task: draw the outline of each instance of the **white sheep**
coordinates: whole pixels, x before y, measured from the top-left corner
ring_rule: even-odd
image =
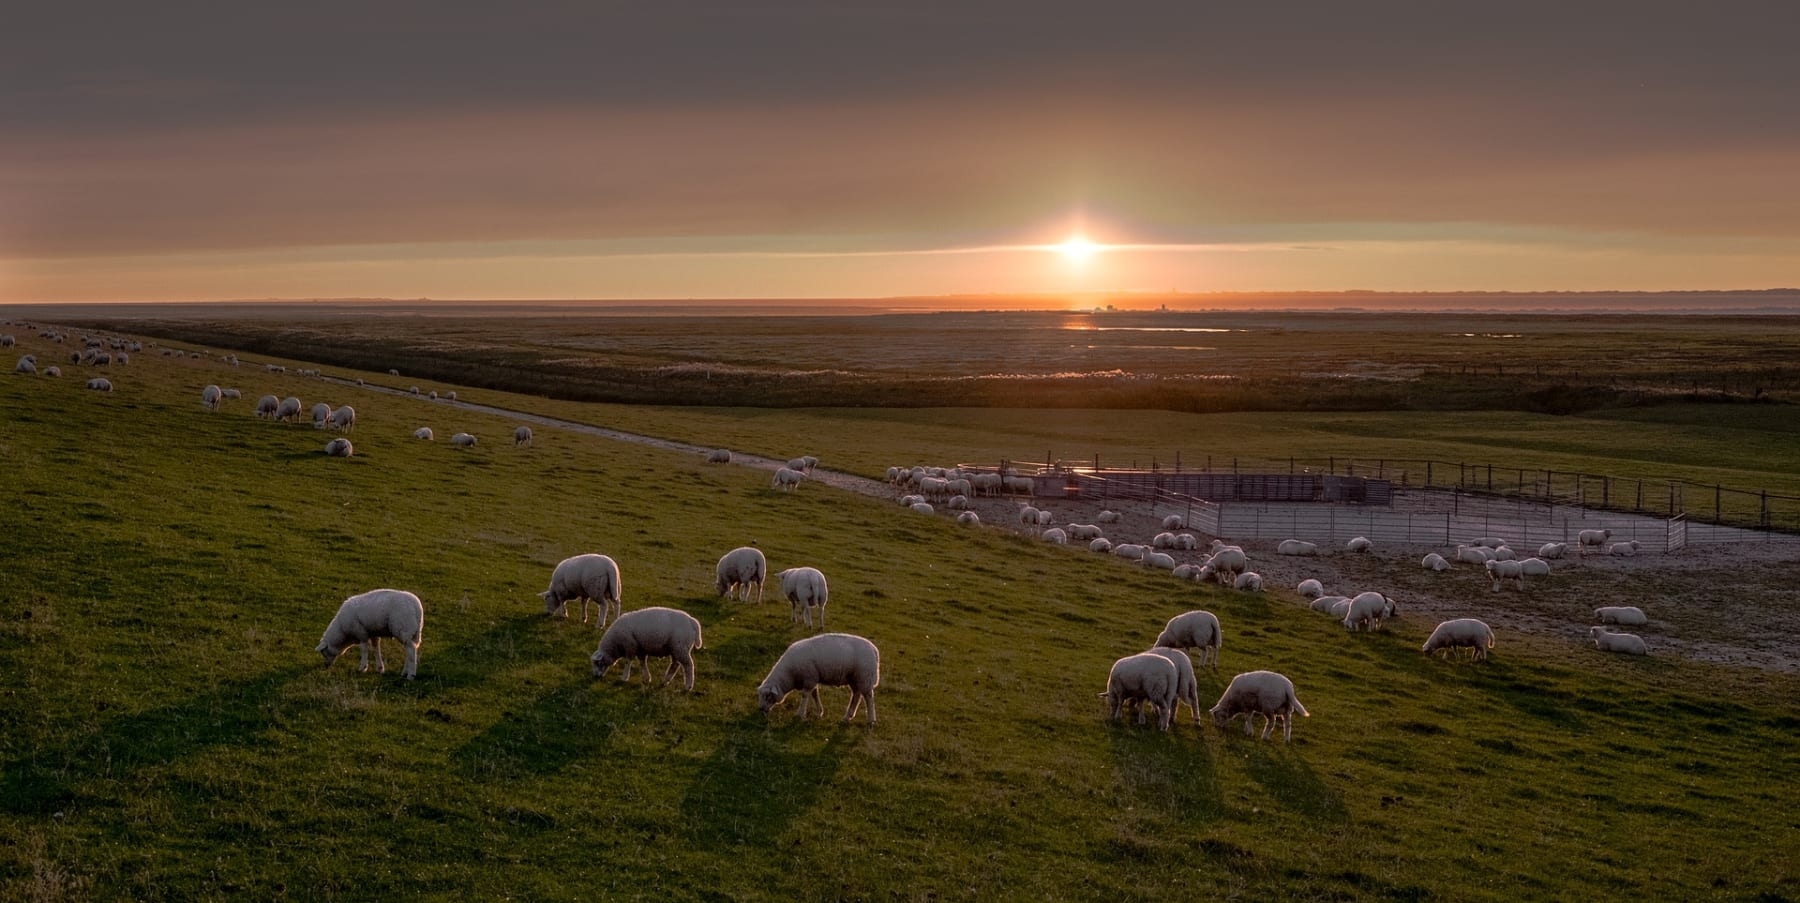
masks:
[[[1344,603],[1346,612],[1349,601],[1348,597],[1333,595],[1321,595],[1313,600],[1309,605],[1310,610],[1322,613],[1333,613],[1333,607],[1340,603]],[[1336,617],[1341,619],[1344,612],[1337,612]]]
[[[1648,655],[1647,645],[1642,638],[1634,634],[1610,632],[1601,627],[1593,627],[1589,633],[1596,645],[1602,651],[1641,655]]]
[[[950,510],[966,510],[970,504],[968,496],[959,494],[951,497],[946,503],[946,508]]]
[[[819,460],[816,456],[806,455],[801,458],[803,465],[803,470],[809,474],[817,467]]]
[[[1183,533],[1176,535],[1176,548],[1180,550],[1197,550],[1198,546],[1198,538],[1190,534]]]
[[[257,402],[254,409],[254,414],[259,418],[273,418],[279,408],[280,400],[277,396],[271,394],[262,396]]]
[[[1103,554],[1112,552],[1113,548],[1112,542],[1102,536],[1089,542],[1088,547],[1090,551]]]
[[[1517,554],[1508,546],[1502,545],[1491,550],[1492,560],[1497,561],[1514,561],[1518,560]]]
[[[35,375],[38,371],[34,360],[31,355],[27,355],[20,358],[17,362],[15,368],[15,373],[30,375]]]
[[[1219,620],[1212,613],[1202,610],[1193,610],[1172,617],[1154,641],[1153,646],[1180,649],[1198,649],[1200,664],[1216,666],[1218,653],[1222,645],[1222,634]]]
[[[463,448],[472,447],[478,442],[475,436],[465,432],[458,432],[451,437],[450,444],[454,446]]]
[[[933,506],[927,502],[919,501],[909,506],[912,512],[929,515],[934,514],[935,510]]]
[[[1151,545],[1153,549],[1159,550],[1176,549],[1176,539],[1174,533],[1165,531],[1157,534],[1153,537]]]
[[[1172,576],[1182,580],[1198,581],[1204,579],[1203,574],[1209,577],[1211,573],[1206,573],[1203,566],[1194,564],[1180,564],[1173,569]]]
[[[1068,537],[1065,531],[1060,528],[1051,528],[1043,532],[1040,537],[1041,540],[1047,542],[1055,544],[1068,544]]]
[[[1392,599],[1381,593],[1372,591],[1361,593],[1353,598],[1343,617],[1343,623],[1347,630],[1354,631],[1365,627],[1371,631],[1382,626],[1385,619],[1395,617],[1398,613],[1398,608]]]
[[[556,565],[551,576],[549,588],[538,594],[545,604],[546,615],[553,616],[560,612],[565,619],[569,617],[567,602],[580,600],[583,624],[587,623],[587,606],[589,601],[595,602],[599,607],[596,629],[604,628],[610,611],[615,616],[622,611],[622,588],[619,569],[615,561],[606,555],[587,553],[565,559]]]
[[[1587,554],[1589,549],[1603,549],[1612,534],[1611,529],[1588,529],[1579,531],[1578,536],[1579,551],[1583,555]]]
[[[1037,514],[1037,526],[1049,526],[1054,520],[1054,516],[1052,512],[1046,509],[1040,509]]]
[[[801,457],[796,457],[788,460],[785,466],[790,469],[803,472],[807,471],[807,465],[805,459]]]
[[[457,391],[452,390],[445,393],[445,398],[450,401],[457,401]]]
[[[1550,566],[1548,562],[1538,556],[1518,560],[1522,576],[1548,576],[1550,572]]]
[[[1180,515],[1172,515],[1164,517],[1162,523],[1163,529],[1167,531],[1172,531],[1185,529],[1185,519]]]
[[[762,602],[764,586],[768,573],[767,561],[764,553],[756,548],[747,546],[734,549],[721,556],[715,567],[715,589],[718,596],[726,596],[737,601],[741,590],[741,601],[750,602],[750,592],[754,588],[758,605]]]
[[[1077,541],[1089,541],[1103,537],[1103,529],[1095,524],[1076,524],[1072,523],[1067,525],[1066,531],[1070,540]]]
[[[813,627],[812,615],[813,609],[817,609],[819,618],[818,629],[823,629],[829,593],[825,576],[817,569],[810,567],[798,567],[785,570],[777,574],[782,595],[790,602],[790,623],[803,622],[809,628]]]
[[[43,377],[57,378],[61,376],[61,369],[57,366],[53,365],[45,368],[42,372]]]
[[[1111,554],[1128,560],[1141,561],[1149,551],[1146,547],[1140,544],[1120,543],[1112,547]]]
[[[1179,681],[1179,675],[1175,664],[1165,656],[1152,653],[1141,653],[1116,660],[1109,673],[1106,691],[1101,694],[1109,709],[1109,720],[1119,720],[1122,709],[1127,703],[1146,702],[1155,711],[1158,728],[1166,731],[1171,727]],[[1142,724],[1144,716],[1140,709],[1137,721]]]
[[[1219,546],[1205,563],[1211,567],[1221,584],[1229,583],[1239,574],[1247,570],[1248,564],[1247,556],[1242,549],[1234,546]]]
[[[343,405],[332,412],[330,419],[330,425],[335,429],[343,431],[353,431],[356,418],[356,412],[350,405]]]
[[[312,422],[316,429],[322,429],[327,426],[333,410],[328,403],[319,402],[314,404],[310,410]]]
[[[1328,598],[1336,598],[1329,608],[1329,613],[1334,619],[1341,620],[1349,614],[1353,600],[1347,597],[1325,597]]]
[[[789,646],[757,689],[760,711],[766,713],[792,692],[799,691],[801,695],[799,717],[805,719],[809,700],[823,713],[824,709],[818,693],[818,686],[848,686],[851,691],[851,700],[843,718],[845,722],[851,721],[862,703],[867,702],[869,724],[876,721],[874,692],[879,683],[879,650],[872,642],[860,636],[837,633],[827,633],[799,640]]]
[[[210,384],[203,388],[201,401],[204,407],[216,411],[223,397],[223,390],[217,385]]]
[[[513,436],[515,447],[531,445],[533,436],[532,431],[528,426],[521,425],[516,427]]]
[[[1367,537],[1361,536],[1355,536],[1346,543],[1346,551],[1354,553],[1369,553],[1372,549],[1372,543]]]
[[[1609,544],[1606,554],[1614,556],[1628,557],[1636,555],[1641,547],[1640,541],[1635,540]]]
[[[421,394],[421,390],[418,386],[414,385],[409,387],[410,394],[417,395]]]
[[[1422,653],[1431,654],[1441,649],[1452,649],[1462,647],[1473,649],[1474,660],[1487,659],[1488,651],[1495,646],[1494,632],[1487,624],[1475,618],[1462,618],[1440,622],[1422,646]]]
[[[222,398],[225,400],[236,400],[242,397],[241,390],[227,387],[222,390]]]
[[[397,377],[400,375],[398,369],[388,369],[388,375]]]
[[[1602,624],[1612,624],[1628,626],[1642,626],[1648,623],[1647,615],[1639,608],[1635,606],[1608,606],[1595,609],[1595,618]]]
[[[1429,553],[1421,559],[1421,566],[1425,569],[1436,572],[1441,572],[1449,569],[1450,565],[1448,561],[1441,555],[1437,553]]]
[[[1318,549],[1317,544],[1295,539],[1288,539],[1280,542],[1277,547],[1278,554],[1300,556],[1317,554]]]
[[[1492,583],[1492,591],[1499,592],[1502,588],[1503,582],[1509,580],[1514,581],[1518,589],[1522,591],[1526,588],[1523,569],[1517,560],[1495,560],[1484,563],[1485,568]]]
[[[1562,558],[1566,552],[1568,544],[1552,542],[1543,544],[1539,549],[1537,557],[1548,560]]]
[[[434,439],[434,433],[432,429],[428,427],[420,427],[413,432],[413,438],[428,441]]]
[[[1197,681],[1192,663],[1185,651],[1178,649],[1163,647],[1153,647],[1147,653],[1163,656],[1175,666],[1177,673],[1177,683],[1175,697],[1175,705],[1185,703],[1189,707],[1195,724],[1200,725],[1200,719],[1197,690]]]
[[[729,449],[718,448],[708,452],[706,456],[706,462],[714,464],[730,464],[733,456]]]
[[[282,400],[273,417],[278,421],[297,421],[302,409],[302,401],[296,397],[289,397]]]
[[[328,456],[347,458],[353,456],[354,450],[350,440],[342,437],[331,439],[324,447],[324,453]]]
[[[1100,524],[1108,524],[1120,522],[1121,516],[1120,512],[1109,510],[1103,510],[1096,516],[1096,522]]]
[[[1284,741],[1291,742],[1293,715],[1311,716],[1297,698],[1293,683],[1284,675],[1270,671],[1254,671],[1240,674],[1234,677],[1216,704],[1209,711],[1217,728],[1223,730],[1230,719],[1241,714],[1246,716],[1246,735],[1254,735],[1254,719],[1260,713],[1267,723],[1260,739],[1269,739],[1277,722],[1284,724]]]
[[[1493,559],[1491,551],[1483,547],[1458,545],[1453,559],[1460,563],[1467,563],[1484,565]]]
[[[1145,567],[1164,570],[1173,571],[1177,564],[1176,560],[1170,555],[1160,552],[1150,552],[1144,555],[1142,562]]]
[[[974,511],[964,511],[957,515],[956,522],[960,525],[968,526],[973,525],[978,525],[980,522],[980,516]]]
[[[647,683],[653,679],[648,659],[667,656],[672,660],[661,682],[664,686],[672,680],[678,669],[684,674],[685,691],[693,691],[695,672],[692,651],[703,647],[702,627],[699,621],[685,612],[665,607],[648,607],[619,615],[603,634],[591,659],[593,677],[601,677],[615,661],[623,661],[621,681],[629,682],[634,659],[642,668]]]
[[[1497,549],[1508,545],[1505,539],[1497,537],[1480,537],[1470,541],[1470,545],[1493,549]]]
[[[1263,588],[1263,582],[1261,576],[1255,572],[1247,571],[1236,576],[1233,582],[1234,589],[1250,592],[1261,592]]]
[[[431,390],[428,394],[429,400],[437,400],[439,397],[439,393],[435,390]]]
[[[1297,586],[1297,592],[1304,597],[1311,599],[1318,598],[1324,594],[1322,583],[1316,579],[1307,579],[1300,582]]]
[[[378,671],[386,672],[379,640],[392,637],[401,643],[404,654],[403,676],[408,680],[416,677],[418,654],[422,640],[423,608],[421,600],[411,592],[383,588],[351,596],[343,602],[325,630],[316,650],[321,653],[327,667],[352,645],[360,645],[360,671],[367,671],[370,646],[374,647]]]
[[[1033,526],[1037,525],[1039,510],[1033,506],[1027,505],[1020,509],[1018,518],[1021,525]]]
[[[773,488],[791,492],[797,488],[806,477],[801,471],[788,467],[781,467],[774,472],[770,485]]]
[[[85,385],[88,389],[106,392],[112,392],[113,386],[108,379],[96,377],[88,380]]]

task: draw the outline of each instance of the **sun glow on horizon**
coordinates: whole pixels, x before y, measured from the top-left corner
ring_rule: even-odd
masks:
[[[1078,265],[1085,263],[1096,253],[1100,250],[1101,246],[1092,241],[1080,233],[1076,233],[1061,243],[1053,247],[1072,263]]]

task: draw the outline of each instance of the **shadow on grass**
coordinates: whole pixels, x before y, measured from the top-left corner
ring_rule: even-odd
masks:
[[[254,738],[275,722],[275,702],[284,687],[312,669],[296,666],[233,682],[180,702],[112,720],[63,744],[5,764],[0,780],[0,810],[27,815],[45,815],[75,798],[79,784],[104,777],[115,782],[135,769],[172,762],[216,746],[242,745],[257,742]]]
[[[1192,735],[1197,730],[1185,709],[1178,707],[1179,717],[1172,731],[1167,733],[1155,729],[1154,723],[1143,726],[1136,725],[1128,713],[1121,722],[1106,724],[1118,780],[1146,806],[1167,812],[1183,821],[1209,821],[1222,817],[1224,810],[1215,763],[1209,748]]]
[[[608,702],[592,691],[597,681],[586,673],[551,689],[524,707],[516,707],[502,714],[500,719],[456,749],[450,757],[462,773],[473,779],[510,779],[556,773],[582,758],[597,754],[613,734],[620,717],[620,702]]]
[[[1456,683],[1511,706],[1520,712],[1566,729],[1580,729],[1584,724],[1576,711],[1582,701],[1560,687],[1561,679],[1551,670],[1509,662],[1498,654],[1479,662],[1454,657],[1448,658],[1427,656],[1409,642],[1369,643],[1367,648],[1390,667],[1435,683]]]
[[[738,846],[773,846],[792,821],[808,812],[832,781],[846,749],[855,744],[865,730],[865,724],[823,726],[810,721],[790,729],[772,729],[767,716],[754,711],[729,726],[721,742],[698,771],[683,800],[681,809],[687,837],[707,850]]]
[[[1270,796],[1284,807],[1311,820],[1341,824],[1349,822],[1349,813],[1341,794],[1325,783],[1311,766],[1297,756],[1288,744],[1271,741],[1246,741],[1240,748],[1247,746],[1245,766],[1252,779],[1263,786]]]

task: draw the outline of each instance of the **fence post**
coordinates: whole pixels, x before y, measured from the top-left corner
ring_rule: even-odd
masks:
[[[1769,528],[1770,520],[1767,498],[1767,492],[1764,488],[1760,493],[1760,501],[1759,524],[1761,528],[1765,530]]]
[[[1722,523],[1721,516],[1721,511],[1722,489],[1719,484],[1715,484],[1715,513],[1714,524]]]
[[[1493,482],[1492,478],[1493,468],[1491,464],[1487,465],[1486,485],[1487,491],[1492,492],[1493,490]]]
[[[1181,472],[1181,459],[1179,450],[1177,450],[1175,454],[1174,467],[1174,472],[1178,474]]]
[[[1428,459],[1425,463],[1427,464],[1425,482],[1424,484],[1426,488],[1432,487],[1432,462]]]
[[[1602,485],[1603,491],[1601,508],[1606,508],[1610,507],[1610,489],[1611,477],[1602,477]]]
[[[1544,498],[1546,502],[1550,502],[1553,494],[1553,486],[1554,472],[1550,470],[1545,470],[1546,477],[1545,482]]]
[[[1636,494],[1636,502],[1633,510],[1639,511],[1643,511],[1643,490],[1641,479],[1637,481]]]
[[[1327,473],[1330,475],[1335,475],[1335,456],[1330,456],[1328,459],[1328,469]]]
[[[1467,469],[1466,463],[1459,463],[1459,486],[1467,486],[1468,482],[1466,473]]]

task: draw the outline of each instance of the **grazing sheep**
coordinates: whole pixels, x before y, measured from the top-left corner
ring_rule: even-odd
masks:
[[[538,594],[545,604],[545,612],[549,617],[560,613],[568,619],[567,602],[579,599],[583,616],[582,623],[587,623],[587,605],[590,600],[600,607],[595,629],[604,628],[610,611],[615,616],[622,611],[622,588],[619,569],[615,561],[606,555],[587,553],[567,558],[556,565],[551,576],[549,589]]]
[[[61,371],[59,367],[53,365],[46,368],[42,371],[42,376],[53,378],[61,377]]]
[[[1292,715],[1311,716],[1298,699],[1292,681],[1280,673],[1269,671],[1254,671],[1240,674],[1234,677],[1216,704],[1209,710],[1216,727],[1222,730],[1231,719],[1241,714],[1246,716],[1246,736],[1254,734],[1254,721],[1257,714],[1264,716],[1266,723],[1261,739],[1268,740],[1277,721],[1284,725],[1284,741],[1291,742]]]
[[[1602,624],[1612,624],[1628,626],[1642,626],[1648,623],[1647,615],[1639,608],[1635,606],[1608,606],[1595,609],[1595,619]]]
[[[354,452],[352,444],[348,438],[339,437],[331,440],[324,446],[324,453],[328,456],[348,458],[352,456]]]
[[[388,375],[397,377],[400,375],[398,369],[388,369]]]
[[[1145,567],[1173,571],[1177,564],[1175,559],[1166,553],[1158,552],[1151,552],[1144,555],[1142,562]]]
[[[403,676],[407,679],[415,679],[419,649],[422,641],[423,607],[419,597],[410,592],[393,589],[376,589],[346,598],[326,628],[316,650],[321,653],[327,668],[352,645],[360,645],[359,671],[367,672],[370,647],[374,647],[378,671],[385,673],[385,664],[379,640],[392,637],[401,643],[404,654]]]
[[[800,457],[796,457],[786,461],[786,467],[798,471],[805,472],[807,468],[804,458]]]
[[[1538,552],[1538,557],[1542,559],[1559,559],[1563,557],[1569,544],[1552,542],[1542,545]]]
[[[804,466],[803,469],[809,474],[817,467],[819,460],[816,456],[806,455],[801,458]]]
[[[1517,560],[1495,560],[1487,562],[1484,566],[1492,582],[1492,591],[1500,592],[1503,582],[1509,580],[1514,581],[1518,589],[1522,591],[1526,588],[1523,569]]]
[[[964,511],[957,515],[956,522],[960,525],[978,525],[980,521],[979,515],[973,511]]]
[[[444,398],[450,401],[457,401],[457,392],[453,390],[446,392]]]
[[[531,445],[533,436],[532,431],[528,426],[521,425],[516,427],[513,436],[515,447]]]
[[[1153,653],[1141,653],[1116,660],[1110,671],[1106,691],[1100,695],[1109,707],[1109,720],[1116,721],[1120,719],[1122,708],[1128,703],[1146,702],[1156,713],[1158,728],[1166,731],[1171,727],[1179,681],[1177,666],[1167,657]],[[1143,723],[1144,713],[1140,709],[1137,722]]]
[[[202,390],[202,403],[205,408],[216,411],[223,397],[223,392],[219,386],[209,384]]]
[[[692,651],[703,647],[702,627],[699,621],[685,612],[665,607],[648,607],[619,615],[603,634],[591,659],[593,677],[601,677],[615,661],[623,661],[621,681],[629,682],[633,660],[642,666],[647,684],[653,678],[648,659],[668,656],[671,660],[662,682],[666,686],[679,669],[684,675],[685,691],[693,691],[695,671]]]
[[[1297,587],[1297,592],[1304,597],[1311,599],[1320,597],[1324,594],[1322,585],[1320,581],[1316,579],[1307,579],[1300,582]]]
[[[766,557],[759,549],[747,546],[734,549],[721,556],[716,565],[715,589],[717,594],[737,600],[741,589],[741,601],[750,602],[750,591],[755,588],[758,605],[762,602],[763,589],[768,572]]]
[[[732,455],[728,449],[719,448],[709,451],[706,456],[706,462],[714,464],[727,464],[731,463]]]
[[[1449,569],[1450,565],[1443,556],[1437,553],[1428,553],[1421,561],[1421,566],[1425,569],[1437,572],[1441,572]]]
[[[1550,572],[1550,566],[1543,558],[1533,557],[1518,560],[1522,576],[1548,576]]]
[[[1263,588],[1263,582],[1261,576],[1255,572],[1247,571],[1238,575],[1233,582],[1234,589],[1250,592],[1261,592]]]
[[[789,646],[757,689],[760,711],[765,714],[791,692],[799,691],[801,695],[799,717],[803,719],[807,716],[809,699],[822,713],[824,709],[818,693],[818,686],[848,686],[852,695],[844,716],[845,723],[851,721],[862,703],[867,702],[869,724],[876,721],[874,692],[879,683],[879,651],[873,643],[862,637],[849,634],[827,633],[799,640]]]
[[[1493,630],[1486,624],[1475,618],[1464,618],[1440,622],[1422,646],[1422,653],[1431,654],[1438,650],[1465,647],[1473,650],[1473,658],[1478,661],[1486,659],[1495,642]]]
[[[1113,555],[1129,560],[1141,561],[1149,551],[1147,547],[1140,544],[1120,543],[1112,547],[1111,551]]]
[[[91,378],[85,384],[88,389],[106,392],[112,392],[113,386],[109,380],[105,378]]]
[[[1242,549],[1234,546],[1219,546],[1206,562],[1222,585],[1232,582],[1237,575],[1247,570],[1248,564],[1247,556]]]
[[[11,334],[0,335],[0,347],[12,347],[15,343],[15,336]]]
[[[1189,708],[1195,725],[1200,725],[1200,719],[1197,690],[1197,681],[1192,663],[1185,651],[1179,649],[1163,647],[1153,647],[1145,652],[1165,657],[1174,665],[1177,672],[1177,683],[1175,697],[1175,705],[1185,703]],[[1172,709],[1171,718],[1176,713]]]
[[[803,621],[807,627],[812,628],[812,609],[817,608],[819,617],[818,629],[823,629],[825,622],[825,612],[829,595],[826,579],[820,571],[811,567],[797,567],[778,572],[781,593],[791,604],[790,623]]]
[[[1295,539],[1282,540],[1277,547],[1278,554],[1300,556],[1317,554],[1318,548],[1316,544]]]
[[[1153,646],[1180,649],[1198,649],[1200,664],[1216,666],[1218,653],[1222,645],[1222,635],[1220,623],[1215,615],[1205,610],[1194,610],[1171,617],[1154,642]]]
[[[417,439],[429,441],[434,438],[434,434],[431,428],[427,427],[420,427],[413,432],[413,436]]]
[[[1311,610],[1322,613],[1333,613],[1333,607],[1343,602],[1347,610],[1349,601],[1348,597],[1332,595],[1321,595],[1313,600],[1309,606]],[[1343,612],[1339,612],[1335,616],[1341,619]]]
[[[1027,505],[1020,509],[1019,516],[1019,521],[1022,525],[1033,526],[1037,526],[1039,510],[1033,506]]]
[[[313,424],[316,429],[322,429],[326,427],[332,413],[332,408],[328,403],[319,402],[312,406],[310,411]]]
[[[331,413],[330,423],[333,428],[343,431],[352,431],[356,420],[356,412],[350,405],[343,405]]]
[[[1068,537],[1065,531],[1060,528],[1051,528],[1043,532],[1040,537],[1041,540],[1047,542],[1055,544],[1068,544]]]
[[[1053,522],[1054,518],[1052,512],[1048,510],[1040,509],[1037,514],[1037,526],[1048,526]]]
[[[1346,544],[1346,551],[1354,553],[1369,553],[1372,549],[1372,542],[1367,538],[1360,535],[1349,540]]]
[[[930,515],[935,513],[934,507],[929,503],[922,501],[918,501],[909,506],[910,510],[916,513]]]
[[[1089,550],[1093,552],[1105,554],[1113,551],[1113,545],[1110,540],[1103,538],[1091,540],[1088,546]]]
[[[440,397],[436,390],[431,390],[428,394],[429,400],[436,400]]]
[[[886,480],[889,485],[898,485],[906,471],[897,466],[889,466],[886,471]],[[724,450],[717,450],[709,454],[709,463],[714,463],[713,456]],[[728,460],[715,462],[718,463],[728,463]]]
[[[296,397],[289,397],[282,400],[274,415],[276,421],[297,421],[302,409],[302,401]]]
[[[259,418],[273,418],[278,410],[281,401],[276,395],[264,395],[258,400],[254,409],[254,414]]]
[[[1103,510],[1096,516],[1096,522],[1100,524],[1108,524],[1120,522],[1121,516],[1120,512],[1109,510]]]
[[[1162,522],[1163,529],[1167,531],[1181,530],[1186,528],[1185,521],[1181,515],[1169,515],[1164,518]]]
[[[788,467],[781,467],[774,472],[770,485],[773,488],[791,492],[797,488],[806,477],[801,471]]]
[[[1579,531],[1578,536],[1579,551],[1583,555],[1587,554],[1589,549],[1603,549],[1612,534],[1611,529],[1589,529]]]
[[[1395,617],[1398,613],[1398,608],[1392,599],[1381,593],[1372,591],[1362,593],[1353,598],[1343,617],[1343,623],[1347,630],[1354,631],[1365,627],[1371,631],[1382,626],[1385,619]]]
[[[1642,638],[1634,634],[1610,632],[1601,627],[1592,627],[1590,635],[1599,649],[1603,651],[1639,655],[1648,655],[1647,645]]]
[[[477,442],[477,437],[465,432],[458,432],[451,437],[450,444],[456,447],[466,448],[475,446]]]

